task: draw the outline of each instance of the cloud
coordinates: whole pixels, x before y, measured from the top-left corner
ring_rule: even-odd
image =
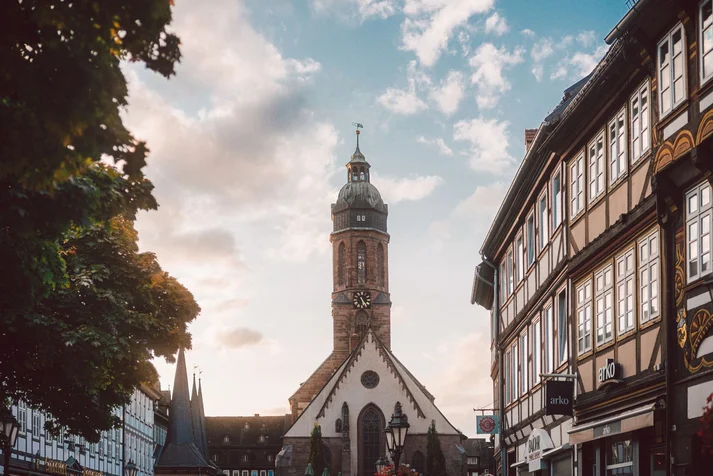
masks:
[[[243,327],[235,327],[233,328],[224,329],[217,333],[217,340],[219,344],[227,348],[236,349],[255,345],[261,343],[264,339],[263,334],[255,330]]]
[[[428,109],[428,105],[423,100],[419,98],[417,90],[431,84],[431,80],[429,76],[419,69],[416,61],[412,60],[407,67],[407,79],[408,87],[405,89],[393,88],[389,88],[377,98],[377,102],[390,111],[402,115],[412,115],[422,111]]]
[[[491,43],[484,43],[479,46],[474,55],[470,58],[469,63],[474,71],[471,78],[472,82],[477,88],[476,100],[480,109],[489,109],[495,107],[501,96],[511,88],[510,82],[503,75],[504,70],[522,62],[524,50],[517,48],[509,53],[505,47],[498,49]]]
[[[485,119],[481,117],[465,121],[460,121],[454,125],[454,140],[470,142],[469,165],[473,171],[489,172],[495,174],[503,174],[510,170],[514,164],[514,160],[507,151],[509,144],[509,137],[508,132],[509,122],[495,119]]]
[[[580,79],[590,73],[606,52],[608,46],[602,45],[589,52],[582,51],[574,52],[568,52],[572,46],[578,44],[586,48],[593,46],[596,40],[594,31],[583,31],[576,35],[566,35],[556,41],[549,37],[538,40],[532,47],[530,53],[533,63],[531,71],[538,82],[542,80],[544,73],[544,62],[558,53],[565,56],[560,56],[550,74],[550,79]]]
[[[493,34],[497,36],[501,36],[509,31],[509,27],[505,18],[500,16],[498,12],[494,12],[490,17],[488,17],[485,23],[485,34]]]
[[[471,16],[488,12],[493,6],[495,0],[405,0],[404,7],[405,18],[401,26],[402,40],[401,48],[407,51],[413,51],[422,65],[429,67],[435,64],[445,49],[456,28],[465,25]]]
[[[548,38],[542,38],[539,40],[532,46],[530,54],[533,61],[537,63],[541,62],[552,55],[554,52],[554,46],[552,38],[546,37]]]
[[[587,47],[593,46],[596,40],[596,36],[594,31],[590,30],[586,31],[583,31],[578,34],[576,38],[577,42],[581,44],[582,46]]]
[[[431,139],[427,139],[423,136],[420,136],[415,140],[419,143],[430,145],[435,145],[438,147],[441,154],[449,156],[453,155],[453,151],[445,142],[442,138]]]
[[[593,52],[589,53],[580,51],[566,57],[559,61],[550,78],[554,80],[559,79],[580,79],[591,73],[599,62],[604,56],[608,50],[608,45],[604,44],[599,46]]]
[[[430,195],[439,186],[445,182],[441,176],[420,176],[401,178],[395,178],[380,176],[372,173],[372,181],[379,190],[382,196],[387,203],[394,204],[403,201],[415,201],[420,200]]]
[[[470,35],[465,31],[460,31],[458,35],[458,41],[460,45],[463,57],[466,57],[470,54]]]
[[[439,87],[432,90],[429,97],[435,102],[440,111],[447,115],[453,114],[457,109],[464,95],[464,77],[463,73],[456,71],[450,71],[445,79],[441,80]]]
[[[395,14],[397,10],[398,5],[396,0],[311,0],[310,3],[314,11],[319,14],[329,14],[334,13],[338,16],[348,17],[357,16],[363,21],[374,18],[381,19],[385,19]]]
[[[533,30],[526,28],[520,31],[520,32],[523,36],[530,37],[534,37],[536,34]]]
[[[469,219],[476,220],[481,223],[485,223],[490,224],[494,218],[507,191],[508,185],[503,182],[495,182],[490,184],[478,186],[471,195],[457,205],[452,213],[452,217],[459,219]]]

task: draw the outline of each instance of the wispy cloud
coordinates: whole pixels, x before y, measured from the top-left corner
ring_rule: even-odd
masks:
[[[430,97],[436,104],[439,110],[446,115],[451,115],[456,112],[461,101],[463,99],[465,86],[463,73],[456,71],[450,71],[445,79],[441,80],[439,86],[431,90]]]
[[[505,18],[501,16],[497,11],[488,17],[485,23],[485,34],[493,34],[497,36],[501,36],[509,31],[509,26]]]
[[[434,145],[438,147],[439,150],[442,155],[450,156],[453,155],[453,151],[445,142],[442,138],[428,139],[423,136],[420,136],[415,140],[419,143],[430,145]]]
[[[466,121],[460,121],[454,125],[454,140],[463,141],[470,143],[469,158],[469,164],[472,170],[483,172],[489,172],[493,174],[503,174],[510,170],[514,164],[514,160],[508,151],[509,143],[509,122],[495,119],[487,119],[479,117]]]
[[[415,201],[420,200],[432,194],[438,186],[444,183],[443,177],[433,175],[396,178],[381,176],[374,174],[372,177],[372,182],[380,191],[385,201],[394,204],[403,201]]]
[[[474,69],[471,79],[477,89],[476,100],[480,109],[489,109],[494,108],[501,96],[511,88],[511,84],[503,74],[504,70],[522,62],[524,50],[519,47],[510,52],[505,47],[497,48],[491,43],[485,43],[480,45],[469,61],[470,66]]]

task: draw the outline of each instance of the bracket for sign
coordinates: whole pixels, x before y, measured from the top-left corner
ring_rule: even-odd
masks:
[[[576,380],[578,375],[576,371],[575,373],[571,374],[553,373],[555,374],[540,374],[540,378],[543,380],[550,379],[557,379],[559,378],[567,380]]]

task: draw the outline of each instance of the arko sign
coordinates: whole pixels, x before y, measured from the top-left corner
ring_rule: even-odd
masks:
[[[570,381],[564,381],[550,380],[546,382],[545,400],[545,415],[564,415],[573,416],[574,391],[574,382]]]

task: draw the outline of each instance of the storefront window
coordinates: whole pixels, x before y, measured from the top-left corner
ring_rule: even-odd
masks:
[[[634,475],[634,450],[632,440],[628,439],[612,441],[607,449],[606,468],[606,475]]]

